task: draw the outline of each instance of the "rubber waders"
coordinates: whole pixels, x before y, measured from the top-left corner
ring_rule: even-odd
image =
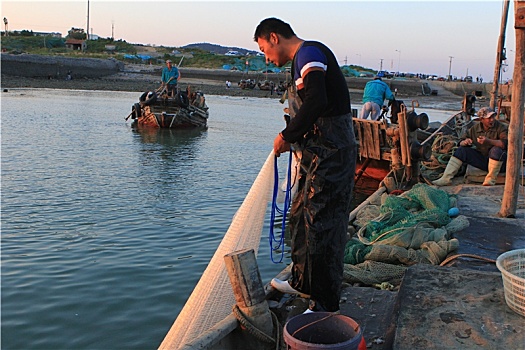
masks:
[[[462,161],[457,158],[453,156],[452,156],[449,161],[443,174],[442,177],[432,182],[434,185],[439,186],[443,186],[450,185],[452,179],[457,173],[461,167],[463,163]]]
[[[496,184],[496,180],[502,166],[503,162],[491,159],[489,159],[488,168],[488,174],[487,174],[483,183],[483,186],[493,186]]]

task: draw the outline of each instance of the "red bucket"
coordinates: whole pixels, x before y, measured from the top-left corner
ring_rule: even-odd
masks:
[[[347,316],[325,312],[312,312],[314,313],[300,314],[290,319],[284,326],[284,339],[287,345],[287,350],[309,350],[320,349],[343,350],[366,350],[366,343],[361,328],[357,322]]]

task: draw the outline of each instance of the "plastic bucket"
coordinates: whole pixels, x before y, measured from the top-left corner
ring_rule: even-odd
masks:
[[[360,325],[349,317],[326,312],[312,312],[314,313],[300,314],[290,319],[284,326],[284,339],[287,345],[287,350],[312,350],[316,349],[349,350],[366,350],[366,345]]]

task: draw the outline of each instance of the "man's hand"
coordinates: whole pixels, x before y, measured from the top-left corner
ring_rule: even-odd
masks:
[[[459,144],[460,146],[469,147],[467,146],[472,146],[472,141],[473,143],[472,139],[468,138],[464,140],[462,140]]]
[[[285,152],[290,151],[290,143],[284,140],[282,134],[278,134],[274,140],[274,152],[277,157],[279,157],[281,153]]]
[[[478,136],[477,138],[477,142],[483,145],[485,142],[489,143],[488,140],[490,139],[488,139],[484,136]]]

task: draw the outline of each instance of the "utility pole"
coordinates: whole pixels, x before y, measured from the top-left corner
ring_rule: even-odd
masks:
[[[383,70],[382,66],[383,68],[383,60],[381,57],[380,62],[380,69],[378,70],[382,71]]]
[[[505,34],[508,16],[509,6],[509,0],[505,0],[503,10],[501,21],[500,30],[500,36],[499,36],[497,52],[496,63],[494,71],[493,88],[491,92],[490,105],[491,109],[495,109],[499,86],[499,82],[501,73],[501,66],[502,62],[505,58],[504,53]],[[518,1],[515,2],[518,3]]]
[[[88,0],[87,5],[87,22],[86,33],[87,33],[86,37],[86,41],[90,40],[89,39],[89,6],[90,8],[89,4],[89,0]]]
[[[399,76],[400,74],[400,64],[401,50],[396,50],[394,51],[398,52],[399,56],[398,54],[398,67],[397,72]]]
[[[112,33],[111,38],[113,42],[114,40],[114,21],[112,21]]]
[[[449,65],[449,69],[448,73],[447,80],[451,81],[452,80],[451,71],[451,66],[453,57],[451,56],[448,57],[450,58]]]

